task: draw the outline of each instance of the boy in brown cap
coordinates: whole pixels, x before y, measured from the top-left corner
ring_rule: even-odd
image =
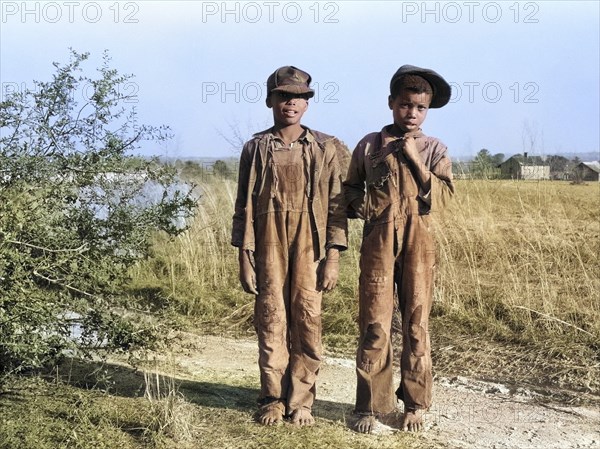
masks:
[[[336,138],[301,125],[301,119],[314,92],[310,87],[311,78],[309,74],[293,66],[285,66],[276,70],[267,80],[267,106],[273,110],[274,127],[256,134],[244,145],[240,159],[238,189],[233,220],[232,244],[239,248],[240,281],[245,292],[256,295],[254,321],[258,338],[261,385],[257,422],[266,425],[277,424],[287,415],[295,425],[311,425],[315,422],[311,411],[316,391],[315,383],[321,361],[321,293],[335,288],[339,271],[339,252],[347,248],[347,221],[343,203],[341,165],[350,161],[349,149]]]
[[[431,406],[432,372],[428,323],[432,300],[435,260],[435,247],[431,227],[431,214],[442,208],[453,193],[451,165],[446,146],[435,138],[424,135],[421,129],[429,108],[440,108],[450,100],[450,86],[440,75],[431,70],[404,64],[392,77],[388,104],[393,114],[393,124],[384,127],[381,131],[368,134],[358,144],[353,153],[344,189],[348,217],[365,219],[361,251],[359,287],[359,325],[360,337],[357,355],[357,390],[355,413],[358,417],[355,427],[359,432],[370,433],[376,424],[376,417],[394,412],[396,400],[393,393],[392,317],[394,312],[394,291],[396,287],[402,319],[401,381],[395,396],[405,404],[400,426],[404,430],[414,431],[423,429],[423,413]]]

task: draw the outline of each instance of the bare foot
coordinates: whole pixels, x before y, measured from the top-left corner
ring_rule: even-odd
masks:
[[[420,409],[415,410],[407,409],[404,413],[402,417],[400,426],[403,431],[408,431],[413,432],[422,431],[424,428],[424,410]]]
[[[295,425],[302,426],[312,426],[315,422],[314,418],[312,415],[310,410],[303,408],[294,410],[291,416],[291,423]]]
[[[375,416],[371,415],[362,415],[354,425],[355,430],[361,433],[372,433],[373,430],[377,422]]]
[[[284,405],[280,402],[273,402],[262,407],[259,411],[256,418],[257,422],[263,425],[275,425],[283,421],[284,409]]]

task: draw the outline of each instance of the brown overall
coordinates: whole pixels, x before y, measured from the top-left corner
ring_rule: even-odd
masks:
[[[308,130],[291,148],[283,148],[283,143],[268,132],[259,133],[244,148],[241,159],[238,192],[232,239],[234,245],[254,251],[258,291],[255,304],[254,322],[258,338],[261,385],[259,404],[263,405],[278,401],[285,406],[287,415],[301,408],[311,410],[317,390],[315,384],[322,358],[321,337],[321,293],[317,286],[317,271],[326,249],[333,245],[344,250],[347,244],[347,231],[341,191],[341,179],[333,137]]]
[[[446,157],[446,147],[437,140],[418,133],[415,137],[423,161],[431,172],[431,191],[423,192],[412,174],[410,163],[402,154],[400,138],[389,135],[384,127],[383,132],[368,134],[355,149],[344,186],[349,216],[365,218],[360,262],[359,317],[360,340],[357,355],[357,380],[356,413],[377,415],[394,412],[396,400],[393,393],[393,357],[391,341],[391,330],[394,307],[394,288],[397,288],[402,319],[403,340],[401,360],[401,382],[396,394],[408,409],[427,409],[431,406],[432,369],[428,323],[432,303],[435,262],[435,247],[430,225],[430,212],[443,205],[453,191],[450,160]]]
[[[297,149],[276,149],[273,153],[273,168],[266,180],[271,189],[265,189],[258,198],[259,208],[267,211],[255,217],[255,228],[263,243],[255,251],[257,280],[259,294],[256,299],[254,320],[259,340],[259,365],[261,369],[261,398],[287,398],[288,412],[304,407],[310,410],[315,396],[315,383],[321,360],[321,293],[317,289],[317,269],[319,261],[315,257],[309,217],[307,197],[305,193],[306,181],[303,170],[301,143]]]

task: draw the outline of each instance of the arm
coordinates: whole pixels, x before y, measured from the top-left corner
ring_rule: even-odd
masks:
[[[430,206],[432,211],[437,211],[441,210],[447,205],[454,194],[455,190],[453,182],[452,169],[452,164],[444,146],[444,151],[436,162],[432,167],[431,171],[432,175],[432,180],[430,200]]]
[[[239,248],[238,263],[239,261],[239,279],[243,289],[247,293],[258,295],[253,250],[254,238],[251,243],[246,241],[247,226],[248,226],[247,214],[252,212],[247,210],[249,178],[252,170],[252,164],[253,158],[250,149],[250,145],[248,142],[244,147],[240,159],[237,194],[234,209],[232,232],[232,245]]]
[[[347,219],[344,207],[344,203],[342,187],[342,175],[340,168],[339,155],[343,156],[343,151],[349,155],[349,150],[341,143],[336,138],[331,148],[331,152],[328,156],[327,165],[328,177],[327,222],[326,241],[325,245],[327,250],[331,248],[336,248],[343,251],[347,248]],[[344,148],[337,148],[338,145]]]
[[[248,242],[245,241],[244,237],[246,233],[246,225],[247,221],[246,212],[248,197],[248,191],[249,179],[252,168],[253,159],[250,147],[251,143],[249,142],[245,144],[240,157],[237,193],[234,210],[232,229],[232,237],[231,242],[233,246],[240,247],[247,246]],[[249,249],[255,249],[253,247]]]
[[[335,288],[339,275],[339,252],[347,249],[347,219],[344,208],[342,185],[342,175],[340,168],[345,165],[347,161],[343,158],[349,158],[349,152],[348,148],[336,139],[334,142],[335,146],[335,151],[330,160],[328,165],[329,175],[329,196],[327,226],[326,257],[319,267],[318,277],[319,287],[325,291],[329,291]]]
[[[434,139],[431,140],[426,144],[429,145],[427,157],[428,164],[426,164],[420,154],[414,138],[410,136],[406,136],[403,141],[403,153],[411,166],[414,175],[419,186],[419,197],[427,213],[436,210],[442,209],[446,204],[454,192],[454,186],[452,180],[452,167],[451,162],[447,154],[447,148],[440,142]]]
[[[414,137],[407,135],[402,140],[403,145],[402,150],[405,157],[411,165],[412,171],[420,188],[420,190],[426,194],[430,192],[431,188],[431,173],[429,169],[422,160]]]
[[[364,166],[365,145],[370,145],[361,140],[353,152],[346,178],[343,183],[346,212],[348,218],[364,218],[365,186],[365,182],[366,176]]]
[[[253,251],[239,248],[239,279],[243,289],[247,293],[258,295],[258,290],[256,276],[254,256]]]

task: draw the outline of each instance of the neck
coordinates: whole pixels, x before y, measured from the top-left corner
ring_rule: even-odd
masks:
[[[296,124],[287,126],[279,126],[276,124],[273,128],[273,134],[283,140],[288,145],[293,142],[299,139],[304,132],[304,128],[300,124]]]
[[[407,132],[403,130],[395,124],[392,124],[388,131],[391,135],[398,137],[402,137]]]
[[[388,128],[387,129],[388,133],[396,137],[403,137],[406,135],[410,135],[414,137],[416,137],[422,134],[422,130],[420,128],[415,131],[405,131],[395,124],[393,124]]]

